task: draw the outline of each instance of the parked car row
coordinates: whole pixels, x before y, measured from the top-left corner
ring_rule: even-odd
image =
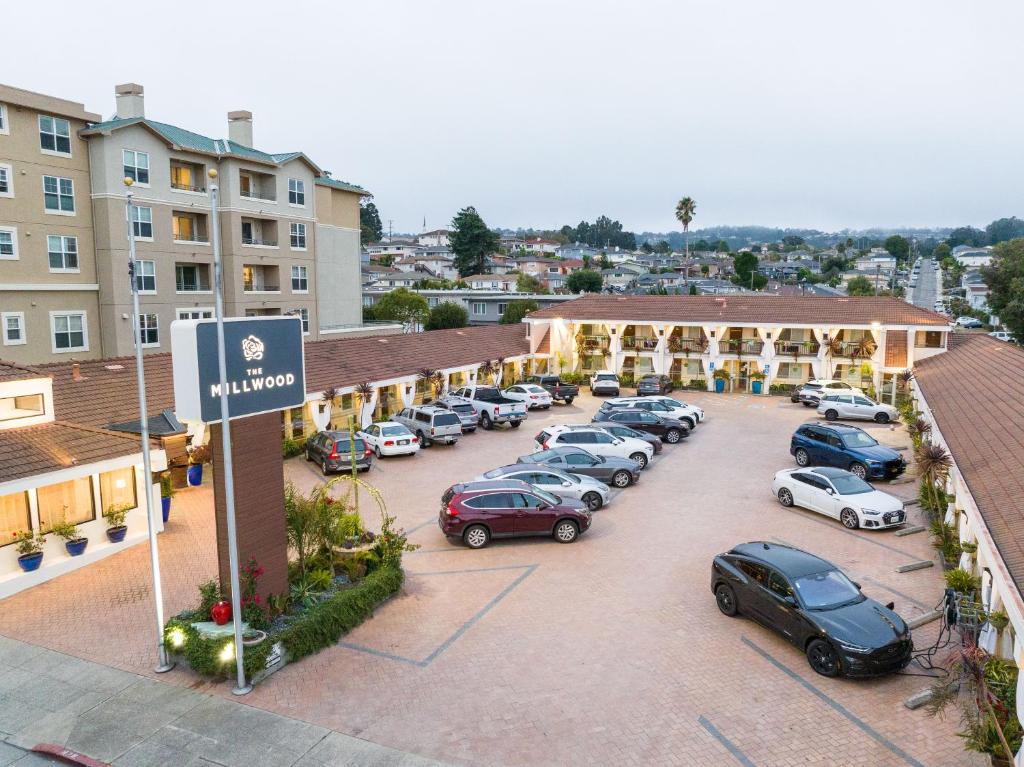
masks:
[[[813,379],[794,390],[790,396],[792,403],[801,403],[806,407],[816,407],[818,414],[831,421],[839,419],[856,419],[871,420],[883,424],[898,420],[898,412],[895,407],[870,399],[862,390],[843,381],[828,379]]]

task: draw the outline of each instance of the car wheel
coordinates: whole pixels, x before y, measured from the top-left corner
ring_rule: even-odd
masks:
[[[480,549],[484,547],[489,543],[490,537],[489,531],[482,525],[471,525],[464,533],[463,538],[466,545],[472,549]]]
[[[491,419],[488,413],[484,412],[481,416],[481,425],[484,430],[490,430],[494,427]]]
[[[862,480],[866,480],[868,472],[866,468],[863,464],[855,462],[849,467],[849,471]]]
[[[631,479],[630,473],[624,470],[616,471],[612,478],[612,483],[615,487],[622,488],[629,486]]]
[[[808,466],[810,462],[808,452],[802,448],[799,448],[795,453],[795,459],[798,466],[803,467]]]
[[[568,398],[564,400],[564,404],[567,406],[572,405],[574,398]]]
[[[825,417],[827,421],[833,421],[837,419],[838,415],[837,411],[833,409],[826,410]]]
[[[778,492],[778,499],[784,507],[792,507],[794,504],[794,499],[791,491],[787,488],[781,488]]]
[[[378,459],[382,458],[382,454],[379,446],[376,446],[374,449],[375,454]]]
[[[691,431],[696,427],[696,421],[691,418],[687,417],[682,419],[683,421]]]
[[[844,526],[849,529],[857,529],[859,526],[859,520],[855,511],[849,508],[845,508],[841,511],[840,520]]]
[[[509,423],[512,429],[520,428],[522,421],[514,421]]]
[[[648,464],[648,460],[646,454],[641,452],[636,452],[630,456],[631,459],[637,462],[641,470],[645,469]]]
[[[565,544],[572,543],[578,537],[579,531],[577,524],[570,520],[563,520],[556,525],[553,533],[556,540],[561,543]]]
[[[431,444],[421,430],[416,431],[416,436],[419,440],[421,448],[428,448]]]
[[[731,586],[724,584],[720,584],[715,590],[716,603],[721,612],[726,615],[732,617],[737,615],[737,604],[735,594]]]
[[[584,494],[581,500],[587,506],[590,511],[597,511],[602,507],[603,503],[601,496],[595,492],[589,492]]]
[[[806,407],[813,407],[814,405],[814,403],[807,402],[803,402],[803,405]]]
[[[791,396],[791,403],[795,404],[799,402],[800,401],[798,397]]]
[[[885,424],[889,422],[890,418],[888,414],[883,412],[879,412],[874,417],[874,422],[881,424]]]
[[[326,460],[322,460],[321,462],[321,466],[322,472],[324,476],[328,475],[329,471],[328,466]]]
[[[809,664],[815,672],[823,676],[830,677],[838,676],[841,670],[840,659],[834,647],[826,639],[814,639],[809,643],[806,653]]]
[[[311,462],[313,460],[310,453],[308,447],[305,451],[305,459],[307,462]]]
[[[676,429],[669,429],[665,436],[665,441],[671,444],[675,444],[679,442],[681,436],[680,432]]]

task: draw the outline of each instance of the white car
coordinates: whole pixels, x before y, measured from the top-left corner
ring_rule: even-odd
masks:
[[[1007,331],[995,331],[987,333],[987,335],[1002,341],[1010,342],[1014,342],[1014,338],[1013,334]]]
[[[690,405],[669,397],[660,396],[628,397],[618,397],[608,400],[601,405],[600,409],[604,411],[615,409],[629,408],[646,410],[665,417],[672,418],[685,422],[692,431],[705,417],[704,411],[700,408]]]
[[[540,464],[518,463],[496,468],[477,477],[472,481],[484,481],[500,479],[518,479],[560,497],[578,500],[586,504],[590,511],[597,511],[609,502],[611,490],[609,486],[592,477],[570,473],[551,466]]]
[[[590,377],[590,385],[591,393],[595,395],[602,394],[609,394],[613,396],[618,396],[620,389],[620,382],[618,377],[613,371],[607,370],[598,370]]]
[[[391,421],[387,421],[372,424],[360,432],[369,448],[373,450],[377,457],[416,454],[420,448],[419,439],[405,426],[399,423]]]
[[[807,407],[816,406],[822,397],[828,394],[840,393],[855,394],[864,394],[860,389],[840,380],[830,379],[812,379],[803,384],[791,394],[791,402],[801,402]]]
[[[550,408],[552,404],[552,397],[550,393],[542,387],[535,384],[516,384],[502,391],[502,395],[507,398],[525,403],[530,410],[535,408],[546,409]]]
[[[892,406],[874,401],[864,395],[849,393],[831,393],[821,397],[818,405],[817,412],[828,420],[845,419],[859,419],[872,420],[878,423],[883,424],[898,420],[898,411]]]
[[[617,437],[601,429],[590,429],[582,428],[572,429],[564,425],[546,427],[534,437],[538,451],[567,446],[579,447],[595,456],[633,459],[641,469],[647,468],[655,449],[650,443],[640,439],[629,437]]]
[[[847,529],[868,528],[881,529],[905,524],[906,514],[902,500],[890,494],[877,490],[870,484],[845,470],[832,467],[813,467],[783,470],[776,473],[772,483],[772,492],[783,506],[789,507],[797,505],[839,520]]]
[[[983,327],[983,323],[979,320],[970,316],[961,316],[956,319],[955,324],[960,327],[969,328],[979,328]]]

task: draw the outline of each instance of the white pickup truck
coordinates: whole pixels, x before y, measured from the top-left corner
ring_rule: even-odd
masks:
[[[518,428],[527,415],[527,404],[504,397],[498,387],[488,386],[465,386],[454,391],[450,394],[469,400],[479,414],[479,423],[483,429],[489,430],[496,424],[507,423],[513,428]]]

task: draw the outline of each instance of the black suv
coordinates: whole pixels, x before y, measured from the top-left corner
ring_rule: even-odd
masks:
[[[642,377],[636,385],[636,393],[638,396],[649,395],[662,395],[670,393],[674,391],[674,385],[670,377],[666,375],[649,374]]]
[[[898,672],[910,662],[913,648],[910,630],[902,618],[893,611],[894,604],[883,605],[862,595],[859,586],[834,565],[814,555],[786,545],[753,541],[738,546],[714,558],[711,576],[711,589],[721,612],[729,616],[744,615],[779,633],[804,652],[813,670],[824,676],[867,676]]]
[[[623,424],[633,429],[645,432],[660,437],[662,441],[671,444],[675,444],[689,435],[689,428],[687,424],[677,419],[667,417],[640,408],[636,409],[618,409],[598,410],[593,419],[594,423],[612,423]]]

